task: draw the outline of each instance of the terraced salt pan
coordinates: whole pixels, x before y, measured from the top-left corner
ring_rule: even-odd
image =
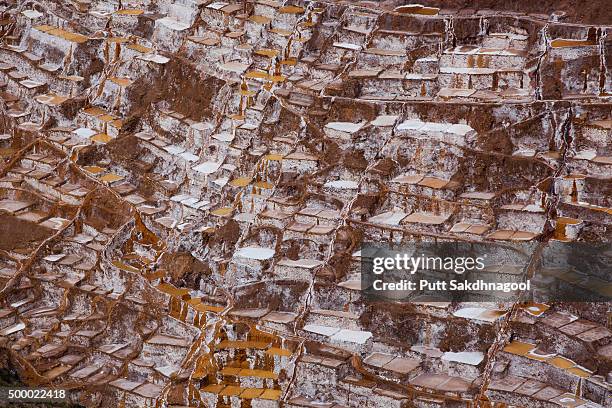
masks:
[[[222,70],[238,73],[243,73],[249,66],[249,64],[245,64],[237,62],[230,62],[222,64],[218,67]]]
[[[446,123],[426,122],[425,121],[425,126],[424,126],[419,130],[422,132],[427,132],[425,133],[432,132],[430,133],[437,132],[444,133],[450,126],[450,125]]]
[[[24,329],[25,329],[26,325],[22,322],[21,322],[11,326],[10,326],[0,331],[0,336],[7,336],[14,333],[18,332]]]
[[[456,124],[429,122],[424,122],[417,119],[409,119],[398,125],[396,129],[399,131],[418,131],[424,133],[446,133],[464,136],[475,130],[469,125],[460,123]]]
[[[338,332],[331,336],[330,335],[330,340],[337,342],[346,342],[360,344],[365,344],[372,336],[372,332],[343,329]]]
[[[352,122],[330,122],[325,125],[325,128],[341,132],[350,133],[354,133],[360,130],[365,124],[365,122],[354,123]]]
[[[479,352],[445,352],[441,358],[443,360],[471,365],[476,366],[482,362],[484,358],[483,353]]]
[[[260,247],[245,247],[238,249],[235,253],[235,255],[245,258],[259,260],[265,260],[270,259],[274,256],[275,252],[273,249]]]
[[[196,155],[192,153],[188,152],[184,152],[179,155],[179,156],[183,158],[185,160],[189,162],[195,162],[199,160],[199,157]]]
[[[337,332],[341,330],[338,328],[332,327],[313,324],[309,324],[304,326],[303,329],[305,331],[322,335],[327,336],[331,336],[337,333]]]
[[[169,378],[180,370],[180,366],[170,365],[166,365],[168,366],[155,367],[155,370],[161,374]]]
[[[21,84],[26,87],[26,88],[31,89],[45,85],[44,84],[44,83],[27,79],[20,82],[20,84]]]
[[[303,327],[303,330],[309,332],[319,334],[330,338],[331,341],[336,342],[340,342],[360,344],[365,344],[372,336],[372,332],[365,331],[342,329],[335,327],[326,326],[314,324],[310,324]]]
[[[354,181],[350,180],[336,180],[334,181],[330,181],[326,183],[325,183],[324,187],[339,189],[357,189],[358,187],[358,183]]]
[[[188,29],[189,25],[185,23],[181,22],[169,17],[166,17],[156,20],[156,24],[158,23],[172,30],[179,31],[183,31]]]
[[[162,148],[169,153],[174,155],[178,155],[184,152],[185,152],[185,148],[180,146],[174,145],[168,145]]]
[[[171,60],[170,59],[164,56],[157,54],[144,54],[146,55],[138,56],[137,59],[138,59],[151,62],[162,65],[167,63]]]
[[[65,254],[56,254],[54,255],[50,255],[43,258],[43,260],[50,262],[56,262],[60,260],[66,256]]]
[[[464,124],[453,124],[445,131],[448,133],[464,136],[471,132],[474,132],[474,129],[468,125]]]
[[[460,309],[453,313],[454,316],[473,320],[478,320],[490,322],[493,322],[503,315],[503,312],[498,311],[480,307],[470,307],[466,308]]]
[[[592,150],[585,150],[578,153],[572,158],[576,159],[591,160],[595,158],[597,156],[597,152],[596,151],[591,149]]]
[[[21,12],[24,16],[30,19],[35,19],[39,18],[43,16],[43,14],[35,10],[25,10]]]
[[[73,133],[83,138],[89,138],[92,136],[93,136],[99,132],[97,132],[88,128],[79,128],[73,131]]]
[[[208,122],[198,122],[191,124],[190,127],[195,130],[201,131],[206,130],[210,130],[214,129],[214,125]]]
[[[213,181],[214,184],[220,187],[224,187],[229,181],[229,178],[227,177],[221,177]]]
[[[57,217],[53,217],[40,224],[39,225],[47,227],[55,230],[59,230],[63,228],[70,221],[63,218]]]
[[[359,45],[354,44],[345,42],[334,42],[333,45],[334,47],[346,49],[354,51],[358,51],[361,50],[362,47]]]
[[[221,165],[223,163],[219,162],[205,162],[203,163],[198,165],[192,168],[194,170],[201,173],[206,174],[211,174],[217,171]]]
[[[410,214],[399,211],[390,211],[374,216],[369,219],[369,222],[378,224],[395,225],[399,225],[402,220]]]
[[[205,7],[208,8],[215,10],[220,10],[224,7],[228,5],[230,3],[222,2],[214,2],[210,4]]]
[[[398,131],[407,130],[418,130],[425,126],[425,122],[423,122],[417,119],[411,119],[403,122],[399,125],[398,124],[397,129]]]
[[[433,81],[437,80],[438,76],[436,74],[430,73],[419,73],[411,72],[406,74],[405,74],[403,78],[407,80],[422,81]],[[386,74],[389,74],[390,76],[394,75],[398,75],[398,77],[403,74],[399,73],[395,73],[390,71],[386,71]]]
[[[394,115],[380,115],[374,120],[369,123],[372,125],[378,127],[390,127],[394,126],[397,121],[399,117]]]
[[[457,67],[441,67],[440,70],[441,73],[456,74],[461,74],[476,75],[480,74],[484,75],[489,74],[493,74],[496,70],[489,68],[479,68]]]
[[[216,134],[212,136],[212,138],[222,142],[232,142],[234,139],[234,135],[231,135],[233,134],[227,132],[223,132],[223,133]]]
[[[323,264],[323,262],[318,260],[312,259],[297,259],[299,260],[284,259],[278,263],[278,265],[291,267],[298,268],[302,268],[311,269],[319,266]]]

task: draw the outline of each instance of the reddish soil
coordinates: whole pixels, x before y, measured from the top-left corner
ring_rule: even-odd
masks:
[[[611,18],[611,4],[609,0],[590,0],[587,2],[575,0],[542,0],[538,1],[526,0],[498,1],[500,0],[423,0],[418,3],[430,6],[449,9],[472,9],[479,10],[488,9],[510,11],[528,13],[540,13],[549,14],[555,11],[565,11],[567,14],[567,21],[580,22],[588,24],[610,24]],[[392,1],[391,3],[399,5],[408,2]]]
[[[42,227],[34,223],[26,221],[4,214],[0,216],[0,249],[8,251],[19,248],[32,248],[53,234],[52,230]]]

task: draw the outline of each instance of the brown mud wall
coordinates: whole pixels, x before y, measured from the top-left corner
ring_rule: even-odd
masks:
[[[16,218],[5,214],[0,214],[0,249],[10,251],[18,248],[33,247],[33,245],[46,239],[53,235],[54,231],[40,226],[34,223]]]
[[[487,9],[529,13],[549,14],[555,11],[565,11],[567,14],[567,20],[573,22],[580,22],[588,24],[611,24],[612,5],[609,0],[541,0],[537,1],[529,0],[421,0],[418,3],[428,6],[450,9],[469,9],[480,10]],[[395,5],[401,5],[411,3],[407,1],[392,1],[384,2]]]

